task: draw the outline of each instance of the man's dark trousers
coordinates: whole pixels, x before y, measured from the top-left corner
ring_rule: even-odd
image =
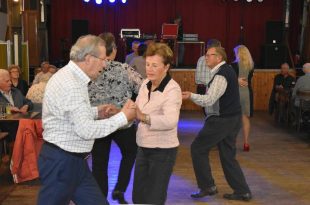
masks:
[[[235,116],[225,117],[214,116],[208,117],[203,127],[196,138],[193,142],[191,146],[191,152],[195,174],[198,186],[202,190],[211,187],[215,185],[214,180],[212,176],[211,169],[209,162],[209,153],[212,147],[217,145],[219,150],[221,162],[225,177],[228,183],[234,191],[234,193],[238,193],[242,194],[251,192],[246,182],[242,171],[236,159],[236,138],[240,129],[241,125],[241,118],[240,114]]]

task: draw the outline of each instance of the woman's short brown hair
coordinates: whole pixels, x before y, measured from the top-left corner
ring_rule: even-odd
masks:
[[[173,53],[169,46],[167,44],[161,43],[150,43],[147,48],[145,55],[146,57],[148,56],[152,56],[157,55],[162,57],[164,65],[168,65],[168,64],[172,65],[173,61]]]
[[[115,38],[113,34],[109,32],[107,32],[99,34],[99,37],[105,41],[106,45],[105,44],[106,50],[106,55],[109,56],[110,56],[113,51],[113,49],[116,49]]]
[[[15,68],[15,69],[19,69],[18,70],[21,75],[21,70],[19,66],[17,65],[12,64],[12,65],[9,66],[7,70],[10,72],[11,72],[11,70]]]

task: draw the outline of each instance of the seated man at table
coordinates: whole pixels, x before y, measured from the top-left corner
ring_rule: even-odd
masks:
[[[49,73],[50,67],[50,66],[49,62],[45,61],[41,63],[41,72],[38,73],[35,77],[32,84],[36,84],[42,81],[41,80],[41,79],[46,78],[48,78],[52,76],[54,74],[50,72]]]
[[[292,97],[294,100],[294,105],[297,107],[299,107],[299,99],[297,95],[297,91],[310,91],[310,63],[307,63],[303,65],[303,71],[305,74],[305,75],[300,77],[297,81],[295,86],[293,90]]]
[[[281,90],[287,90],[293,87],[295,83],[295,78],[289,74],[289,67],[288,63],[285,63],[281,64],[281,69],[280,73],[275,76],[273,86],[272,92],[269,101],[269,114],[272,114],[274,110],[276,104],[277,98],[277,93]]]
[[[305,75],[301,76],[297,81],[292,93],[292,100],[294,108],[292,108],[293,112],[293,113],[296,117],[296,119],[297,121],[300,117],[298,113],[299,108],[300,104],[300,100],[297,93],[299,91],[310,91],[310,63],[307,63],[303,65],[303,73],[304,71]],[[307,101],[305,105],[306,107],[310,107],[310,103]]]
[[[0,69],[0,103],[4,103],[8,105],[11,112],[26,112],[32,109],[33,105],[33,103],[29,100],[25,98],[21,92],[17,89],[12,87],[12,82],[11,84],[10,76],[8,71],[4,69]],[[0,124],[0,128],[2,131],[9,132],[9,135],[8,140],[12,142],[15,138],[18,126],[18,121],[2,121]]]

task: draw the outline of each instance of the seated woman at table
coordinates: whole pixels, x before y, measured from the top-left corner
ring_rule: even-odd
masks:
[[[2,69],[0,69],[0,103],[4,103],[8,105],[10,110],[10,112],[26,112],[32,109],[33,107],[33,103],[24,96],[23,95],[20,90],[16,89],[17,88],[12,87],[12,83],[10,79],[10,75],[8,70]],[[9,132],[9,141],[15,139],[16,133],[18,126],[18,121],[4,121],[0,123],[0,128],[2,131]]]
[[[45,90],[47,83],[51,76],[46,76],[43,78],[41,78],[39,83],[35,84],[32,85],[29,89],[27,93],[26,98],[32,101],[34,106],[33,107],[33,111],[41,112],[42,110],[42,104]]]
[[[34,103],[42,103],[44,94],[45,88],[47,84],[47,83],[51,76],[47,76],[43,78],[42,77],[39,83],[35,84],[34,84],[30,87],[26,96],[26,98],[30,100]]]
[[[20,78],[21,70],[19,66],[17,65],[12,65],[8,67],[8,70],[10,74],[12,85],[12,87],[19,89],[24,96],[26,96],[29,87],[27,82],[24,80]]]

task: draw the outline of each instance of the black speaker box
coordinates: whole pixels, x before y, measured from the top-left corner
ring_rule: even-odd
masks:
[[[72,20],[72,33],[71,37],[72,35],[71,41],[72,39],[72,43],[73,45],[80,36],[88,34],[88,22],[89,24],[88,20]]]
[[[285,24],[281,21],[267,21],[266,24],[266,44],[279,44],[283,43],[284,25]]]
[[[285,45],[283,44],[265,44],[262,48],[262,65],[266,68],[271,68],[269,67],[275,68],[279,68],[281,64],[287,61],[287,49]]]
[[[37,10],[37,6],[38,4],[37,0],[30,0],[30,10]]]

